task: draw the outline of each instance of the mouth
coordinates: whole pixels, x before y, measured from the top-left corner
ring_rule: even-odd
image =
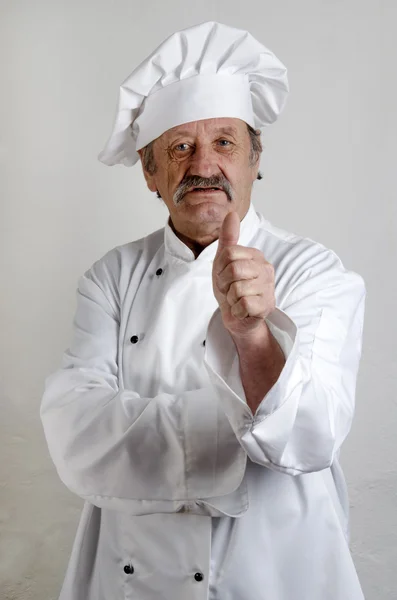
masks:
[[[206,194],[211,193],[222,192],[224,191],[220,188],[213,187],[203,188],[195,187],[197,188],[192,188],[186,193],[202,193]]]

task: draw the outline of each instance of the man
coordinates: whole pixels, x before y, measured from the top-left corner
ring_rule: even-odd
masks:
[[[275,227],[255,210],[250,200],[252,185],[259,175],[260,129],[275,120],[282,109],[288,89],[285,66],[249,33],[210,21],[179,32],[166,39],[122,84],[114,131],[99,158],[106,164],[133,165],[140,159],[149,190],[157,193],[169,210],[167,226],[141,239],[111,249],[79,278],[73,339],[58,370],[47,378],[40,412],[50,452],[63,483],[85,501],[60,600],[361,600],[363,596],[349,549],[348,497],[338,451],[351,428],[362,339],[366,287],[361,276],[345,269],[337,254],[318,243]]]

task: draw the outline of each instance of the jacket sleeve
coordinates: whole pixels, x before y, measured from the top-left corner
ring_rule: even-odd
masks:
[[[263,398],[254,415],[248,407],[240,375],[237,350],[231,337],[223,326],[219,309],[215,312],[209,324],[204,361],[220,400],[238,439],[252,461],[271,469],[293,475],[323,470],[331,465],[351,427],[354,412],[356,381],[362,349],[362,337],[366,289],[363,278],[355,272],[346,270],[337,256],[332,251],[326,250],[308,263],[298,282],[266,320],[272,333],[279,343],[285,355],[286,361],[278,380]]]
[[[124,509],[125,505],[133,513],[160,512],[174,512],[182,506],[181,501],[222,496],[238,488],[244,476],[247,456],[237,439],[222,409],[212,384],[178,394],[162,393],[152,398],[142,398],[135,390],[118,388],[118,349],[120,314],[105,287],[89,270],[79,279],[71,345],[63,354],[61,367],[46,378],[40,409],[40,415],[49,451],[60,478],[71,491],[98,506]]]

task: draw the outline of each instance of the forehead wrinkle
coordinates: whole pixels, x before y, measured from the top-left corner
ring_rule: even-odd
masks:
[[[224,126],[216,129],[219,133],[223,133],[230,134],[237,136],[238,133],[235,127],[231,126]]]

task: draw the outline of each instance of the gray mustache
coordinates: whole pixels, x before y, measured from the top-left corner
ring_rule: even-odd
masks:
[[[200,176],[189,176],[180,183],[177,190],[174,195],[174,203],[177,204],[181,201],[184,195],[188,192],[189,188],[196,187],[208,188],[213,187],[217,187],[223,190],[226,194],[229,200],[232,201],[232,189],[230,184],[226,178],[218,176],[213,176],[208,178],[204,178]]]

